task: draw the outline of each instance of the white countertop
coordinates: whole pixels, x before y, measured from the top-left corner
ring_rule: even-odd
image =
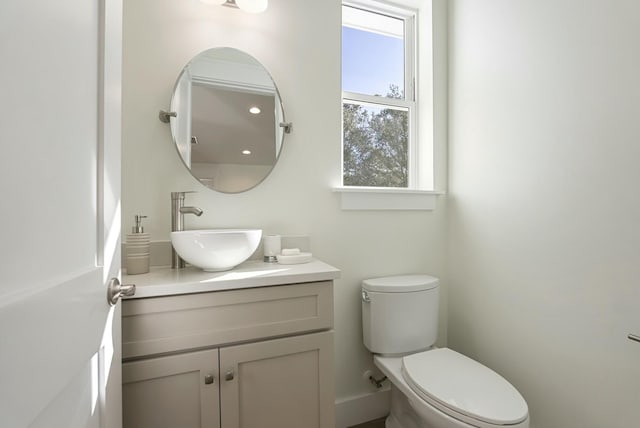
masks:
[[[124,299],[132,299],[207,292],[268,286],[338,279],[340,275],[340,270],[321,261],[314,259],[308,263],[289,265],[284,265],[253,260],[245,262],[231,270],[222,272],[206,272],[193,266],[182,269],[172,269],[168,267],[152,267],[149,273],[137,275],[123,275],[123,284],[136,284],[136,295]]]

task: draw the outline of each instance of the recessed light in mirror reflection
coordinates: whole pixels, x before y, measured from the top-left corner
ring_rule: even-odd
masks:
[[[250,150],[246,150],[246,149],[242,151],[242,154],[245,155],[250,155],[251,153],[251,151]]]
[[[256,115],[261,113],[260,107],[254,106],[250,108],[249,111],[252,114],[256,114]]]

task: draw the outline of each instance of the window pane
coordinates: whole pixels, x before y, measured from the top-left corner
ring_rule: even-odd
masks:
[[[344,101],[343,106],[343,186],[401,187],[408,187],[408,109]]]
[[[379,96],[398,98],[404,98],[404,20],[346,6],[343,6],[342,49],[342,85],[343,91]]]

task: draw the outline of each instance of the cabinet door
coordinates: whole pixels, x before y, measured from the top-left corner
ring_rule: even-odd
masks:
[[[220,428],[218,362],[218,350],[214,349],[131,362],[123,363],[123,428]]]
[[[318,333],[228,347],[220,349],[221,392],[222,428],[330,428],[335,426],[334,404],[333,331]]]

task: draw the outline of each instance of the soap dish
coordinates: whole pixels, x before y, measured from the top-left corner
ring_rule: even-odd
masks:
[[[280,254],[276,256],[279,264],[298,264],[307,263],[312,260],[312,254],[308,253],[300,252],[302,253],[291,255],[284,255]]]

